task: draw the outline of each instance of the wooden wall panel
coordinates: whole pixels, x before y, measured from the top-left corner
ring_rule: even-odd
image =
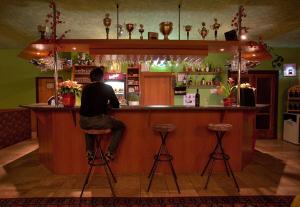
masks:
[[[54,96],[55,92],[55,87],[54,78],[52,77],[36,77],[36,103],[47,103],[48,99],[52,96]],[[61,82],[62,80],[61,76],[60,78],[59,76],[58,81]]]
[[[172,86],[172,74],[170,73],[159,72],[155,73],[143,72],[145,73],[141,73],[141,104],[144,105],[173,105],[174,99],[173,95],[174,93]]]

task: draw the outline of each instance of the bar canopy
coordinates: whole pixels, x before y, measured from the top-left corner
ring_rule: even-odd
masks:
[[[187,57],[204,57],[208,55],[208,53],[221,53],[225,52],[235,54],[238,52],[238,48],[240,47],[242,51],[242,57],[247,60],[255,61],[259,61],[271,59],[272,57],[266,49],[261,45],[252,41],[225,41],[203,40],[130,40],[120,39],[116,40],[96,39],[64,39],[60,40],[57,40],[55,44],[47,40],[38,40],[28,45],[19,55],[21,57],[26,59],[41,58],[49,56],[55,45],[57,48],[58,52],[86,52],[92,55],[111,55],[156,56],[175,56],[183,59]]]

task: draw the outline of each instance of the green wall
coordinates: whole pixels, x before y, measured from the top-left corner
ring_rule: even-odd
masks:
[[[33,65],[27,60],[18,57],[18,55],[21,50],[19,49],[0,49],[0,95],[1,93],[0,102],[0,109],[9,108],[15,108],[22,104],[28,104],[36,102],[35,93],[35,77],[42,76],[52,77],[53,76],[51,71],[47,72],[40,72],[40,69]],[[64,78],[68,77],[67,72],[58,74]]]

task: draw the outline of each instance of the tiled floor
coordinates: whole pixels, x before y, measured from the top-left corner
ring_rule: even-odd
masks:
[[[82,185],[84,179],[84,175],[72,175],[66,176],[54,175],[38,162],[37,152],[38,146],[36,140],[29,140],[4,149],[0,150],[0,197],[24,197],[79,196]],[[255,158],[251,164],[245,167],[243,171],[235,174],[241,189],[240,195],[259,195],[266,194],[295,195],[300,193],[300,146],[295,145],[280,141],[272,140],[259,140],[257,143],[257,149]],[[178,174],[178,180],[182,193],[178,194],[171,175],[159,174],[155,177],[150,192],[146,192],[148,180],[146,175],[117,175],[118,182],[114,186],[116,190],[117,196],[187,196],[210,195],[238,195],[232,180],[223,173],[214,174],[210,182],[207,190],[203,190],[204,183],[206,178],[196,174]],[[93,176],[84,195],[85,196],[109,196],[111,195],[107,181],[104,176]]]

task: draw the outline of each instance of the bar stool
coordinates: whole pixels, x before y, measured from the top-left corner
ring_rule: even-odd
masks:
[[[103,137],[111,132],[111,129],[100,129],[102,130],[96,129],[93,129],[89,130],[82,130],[87,134],[96,135],[95,141],[96,145],[96,151],[94,156],[92,160],[88,162],[89,166],[90,166],[86,177],[84,183],[80,196],[80,201],[81,199],[86,186],[88,183],[93,167],[99,166],[103,166],[105,171],[108,182],[113,196],[115,197],[115,193],[113,188],[112,183],[110,179],[109,172],[112,177],[114,182],[116,183],[117,181],[110,167],[108,162],[105,158],[105,156],[101,146],[101,140]]]
[[[215,132],[216,134],[217,142],[215,147],[212,153],[210,154],[209,159],[206,165],[201,174],[201,176],[203,176],[207,169],[207,168],[212,160],[212,163],[208,173],[208,176],[204,189],[207,189],[208,184],[210,177],[212,174],[215,159],[216,160],[223,160],[225,165],[227,175],[230,177],[230,173],[231,174],[238,192],[240,191],[239,186],[236,180],[233,172],[229,163],[230,156],[224,152],[223,146],[222,143],[222,139],[224,135],[226,132],[231,130],[233,125],[229,124],[209,124],[208,127],[209,130]]]
[[[169,133],[175,130],[176,126],[173,124],[155,124],[151,127],[154,131],[159,133],[161,138],[161,144],[158,152],[154,157],[154,162],[152,166],[151,170],[148,176],[150,179],[147,190],[147,192],[149,192],[155,172],[157,168],[159,162],[168,162],[171,169],[172,173],[178,192],[179,194],[180,192],[179,186],[177,180],[177,176],[174,168],[172,163],[173,157],[169,152],[166,145],[166,139]]]

